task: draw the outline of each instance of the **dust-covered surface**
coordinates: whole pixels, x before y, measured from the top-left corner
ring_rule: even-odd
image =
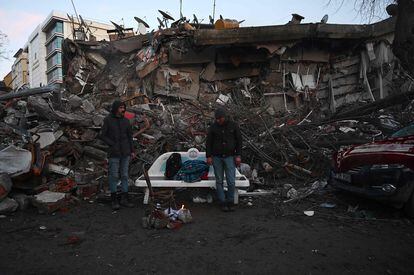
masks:
[[[58,212],[53,215],[39,215],[34,208],[0,219],[0,241],[1,245],[0,266],[2,274],[60,274],[87,273],[101,274],[105,273],[122,274],[358,274],[413,274],[414,242],[413,224],[398,210],[344,194],[331,192],[322,196],[314,195],[293,204],[283,204],[271,196],[254,198],[252,206],[247,206],[243,198],[234,213],[222,213],[215,204],[196,204],[184,202],[192,212],[193,222],[175,230],[143,229],[140,222],[145,210],[140,197],[135,198],[139,207],[112,212],[107,204],[83,202],[66,212]],[[336,207],[331,209],[319,207],[327,200]],[[315,210],[314,216],[308,217],[303,214],[304,210]],[[351,213],[350,206],[354,208],[358,208]]]

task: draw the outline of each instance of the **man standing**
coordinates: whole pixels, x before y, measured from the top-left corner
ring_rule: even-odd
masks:
[[[239,166],[241,162],[241,156],[242,140],[240,130],[238,125],[227,117],[225,109],[219,107],[215,112],[215,123],[209,128],[206,143],[206,152],[207,162],[209,165],[213,165],[216,182],[217,195],[222,209],[224,212],[233,211],[235,184],[236,166]],[[226,179],[228,190],[226,195],[223,188],[224,173],[226,175]]]
[[[117,211],[120,207],[120,205],[127,207],[133,207],[134,205],[128,201],[128,168],[130,159],[135,157],[133,143],[132,130],[128,119],[124,117],[126,105],[119,100],[115,100],[112,105],[111,112],[105,119],[102,129],[101,138],[109,147],[108,153],[109,165],[108,177],[111,194],[112,204],[112,209]],[[119,178],[120,175],[122,191],[120,203],[118,202],[117,193],[117,185]]]

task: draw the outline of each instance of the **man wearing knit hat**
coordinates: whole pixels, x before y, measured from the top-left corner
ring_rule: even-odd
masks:
[[[229,119],[224,108],[218,108],[215,112],[215,123],[209,127],[206,143],[206,152],[207,162],[209,165],[213,165],[216,182],[217,195],[220,203],[221,209],[226,212],[229,211],[233,211],[235,186],[236,166],[239,166],[241,162],[241,156],[242,140],[239,126],[233,121],[229,120]],[[224,174],[226,175],[227,188],[228,188],[227,194],[225,193],[223,188]]]
[[[124,117],[126,106],[124,103],[116,99],[112,104],[111,113],[105,118],[101,134],[101,139],[109,146],[108,155],[109,164],[108,175],[109,187],[110,187],[112,203],[112,209],[117,211],[120,207],[119,204],[126,207],[133,207],[134,205],[128,201],[128,168],[130,159],[134,157],[134,152],[132,132],[131,126],[128,119]],[[120,177],[122,191],[120,203],[118,202],[117,193],[117,185]]]

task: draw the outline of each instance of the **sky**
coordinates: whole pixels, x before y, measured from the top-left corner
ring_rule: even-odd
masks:
[[[287,23],[291,18],[291,13],[297,13],[305,17],[303,23],[319,22],[325,14],[329,15],[328,23],[353,24],[367,23],[368,19],[361,16],[354,4],[354,0],[216,0],[216,18],[221,14],[225,18],[244,20],[243,26],[278,25]],[[53,10],[61,11],[65,13],[75,14],[71,0],[0,0],[0,31],[8,36],[4,50],[8,59],[0,58],[0,80],[11,70],[13,62],[13,56],[27,41],[29,36],[33,31],[47,16]],[[150,29],[157,29],[157,19],[160,15],[158,9],[166,11],[175,18],[179,18],[180,0],[141,1],[137,0],[73,0],[77,11],[84,18],[90,19],[109,24],[109,20],[137,29],[137,24],[133,16],[138,16],[149,23]],[[194,13],[198,17],[199,21],[208,22],[208,16],[213,14],[213,0],[182,0],[183,15],[190,19]],[[380,21],[385,15],[381,13],[380,17],[376,17],[371,21]]]

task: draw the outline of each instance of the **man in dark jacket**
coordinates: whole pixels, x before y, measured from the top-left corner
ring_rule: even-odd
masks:
[[[132,132],[131,126],[128,119],[124,117],[126,105],[119,100],[115,100],[112,105],[111,112],[105,119],[102,129],[101,138],[109,147],[108,153],[109,167],[108,175],[109,185],[111,193],[112,205],[112,210],[118,210],[120,206],[116,195],[117,189],[117,185],[120,175],[122,191],[120,203],[122,206],[129,207],[133,207],[134,205],[128,201],[128,172],[129,162],[131,158],[134,158],[134,152]]]
[[[242,139],[239,127],[235,122],[229,120],[224,109],[219,107],[215,112],[215,123],[209,128],[206,143],[206,152],[207,162],[209,165],[213,165],[216,181],[217,195],[223,211],[232,211],[234,202],[234,201],[236,166],[240,166],[241,160]],[[225,173],[228,190],[226,195],[223,188],[224,173]]]

